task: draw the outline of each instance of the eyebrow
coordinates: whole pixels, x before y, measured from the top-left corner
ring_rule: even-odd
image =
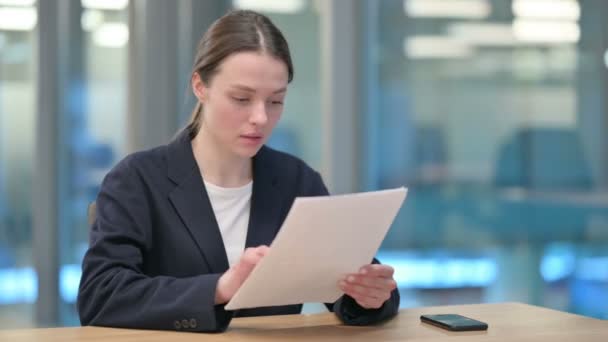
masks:
[[[238,85],[232,85],[232,88],[234,88],[245,91],[255,93],[256,91],[255,89],[244,85],[240,85],[236,84]],[[287,88],[285,87],[283,87],[273,92],[273,94],[277,94],[281,93],[286,92]]]

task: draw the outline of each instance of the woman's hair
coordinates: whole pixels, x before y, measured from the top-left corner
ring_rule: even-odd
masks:
[[[277,27],[264,15],[248,10],[233,10],[215,21],[206,32],[199,42],[192,72],[198,74],[203,82],[208,86],[217,72],[220,64],[231,55],[238,52],[252,51],[266,53],[282,61],[286,64],[288,72],[288,82],[292,81],[294,71],[287,41]],[[198,101],[193,111],[187,128],[191,139],[199,133],[203,112],[202,104]]]

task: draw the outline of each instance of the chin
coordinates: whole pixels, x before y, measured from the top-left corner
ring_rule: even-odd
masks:
[[[241,157],[246,158],[252,158],[256,155],[263,145],[259,145],[261,146],[254,147],[240,148],[235,151],[235,154]]]

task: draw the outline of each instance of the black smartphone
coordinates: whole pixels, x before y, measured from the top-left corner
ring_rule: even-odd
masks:
[[[489,326],[485,323],[480,321],[456,314],[437,314],[433,315],[423,315],[420,317],[422,322],[428,323],[451,331],[472,331],[487,330]]]

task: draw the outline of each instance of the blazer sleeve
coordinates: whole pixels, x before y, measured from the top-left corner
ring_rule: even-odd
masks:
[[[77,302],[79,315],[82,325],[90,325],[146,329],[169,330],[206,331],[213,332],[226,330],[232,317],[231,313],[224,310],[223,305],[214,305],[216,284],[221,274],[206,274],[185,278],[178,278],[166,276],[147,276],[144,271],[144,256],[150,249],[151,212],[152,208],[146,197],[146,189],[143,182],[133,169],[129,157],[108,174],[104,181],[96,203],[97,207],[97,216],[91,230],[90,246],[83,260],[82,273]]]
[[[382,322],[392,318],[397,315],[400,301],[400,295],[398,289],[393,290],[389,299],[378,309],[366,309],[361,306],[351,297],[345,294],[334,303],[325,303],[328,309],[334,312],[343,323],[349,325],[369,325]],[[308,187],[307,196],[317,196],[330,195],[323,182],[321,177],[318,173],[313,171],[313,174],[307,182]],[[381,263],[375,257],[372,262],[375,264]]]

